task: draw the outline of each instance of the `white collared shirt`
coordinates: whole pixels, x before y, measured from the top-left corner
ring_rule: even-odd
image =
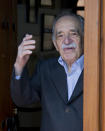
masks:
[[[74,62],[71,67],[71,71],[69,72],[68,73],[68,68],[66,63],[65,62],[60,55],[60,58],[59,56],[58,62],[64,67],[67,77],[67,81],[68,95],[68,101],[70,99],[75,87],[81,73],[84,67],[84,55],[82,55],[79,59]]]

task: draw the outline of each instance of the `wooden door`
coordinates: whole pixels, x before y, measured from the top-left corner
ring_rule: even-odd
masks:
[[[101,82],[100,80],[100,131],[105,131],[105,0],[102,0],[101,3],[102,4],[101,9],[101,62],[100,60],[101,64],[100,69],[101,69],[100,78]]]
[[[84,122],[83,126],[84,131],[105,131],[105,0],[85,0],[85,31],[84,50],[85,58],[84,63],[85,67],[84,74]]]
[[[4,1],[0,1],[0,126],[1,128],[1,124],[2,120],[3,120],[11,116],[12,114],[12,104],[10,94],[10,84],[11,72],[14,59],[16,52],[16,41],[15,18],[13,12],[13,10],[16,10],[14,3],[13,4],[12,0],[2,0]]]

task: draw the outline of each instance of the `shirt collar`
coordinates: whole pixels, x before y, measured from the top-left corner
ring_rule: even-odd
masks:
[[[84,67],[84,55],[83,55],[78,59],[77,59],[76,63],[78,64],[81,69],[81,71]]]
[[[83,55],[73,63],[71,68],[76,68],[78,66],[82,71],[84,67],[84,55]],[[59,64],[61,64],[64,68],[66,66],[67,68],[67,65],[65,61],[63,60],[61,56],[60,56],[58,60]]]

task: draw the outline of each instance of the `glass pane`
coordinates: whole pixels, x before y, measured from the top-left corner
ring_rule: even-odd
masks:
[[[52,50],[54,49],[54,46],[52,42],[52,34],[50,33],[44,33],[43,48],[43,51]]]
[[[30,10],[29,20],[31,23],[35,23],[35,11],[32,7]]]
[[[35,7],[35,0],[30,0],[30,7]]]
[[[77,7],[84,6],[84,0],[78,0],[77,5]]]
[[[52,0],[41,0],[41,5],[50,6],[52,6]]]
[[[44,28],[48,28],[52,29],[52,25],[54,20],[54,16],[49,15],[45,15],[44,18]]]

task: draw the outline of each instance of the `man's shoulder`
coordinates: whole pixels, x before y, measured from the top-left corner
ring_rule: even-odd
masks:
[[[58,61],[58,57],[52,57],[54,58],[42,59],[40,61],[40,65],[42,66],[55,65]]]
[[[44,59],[40,59],[37,64],[37,70],[38,68],[41,72],[45,71],[44,72],[55,69],[56,67],[57,69],[58,63],[58,57],[51,57],[53,58]]]

